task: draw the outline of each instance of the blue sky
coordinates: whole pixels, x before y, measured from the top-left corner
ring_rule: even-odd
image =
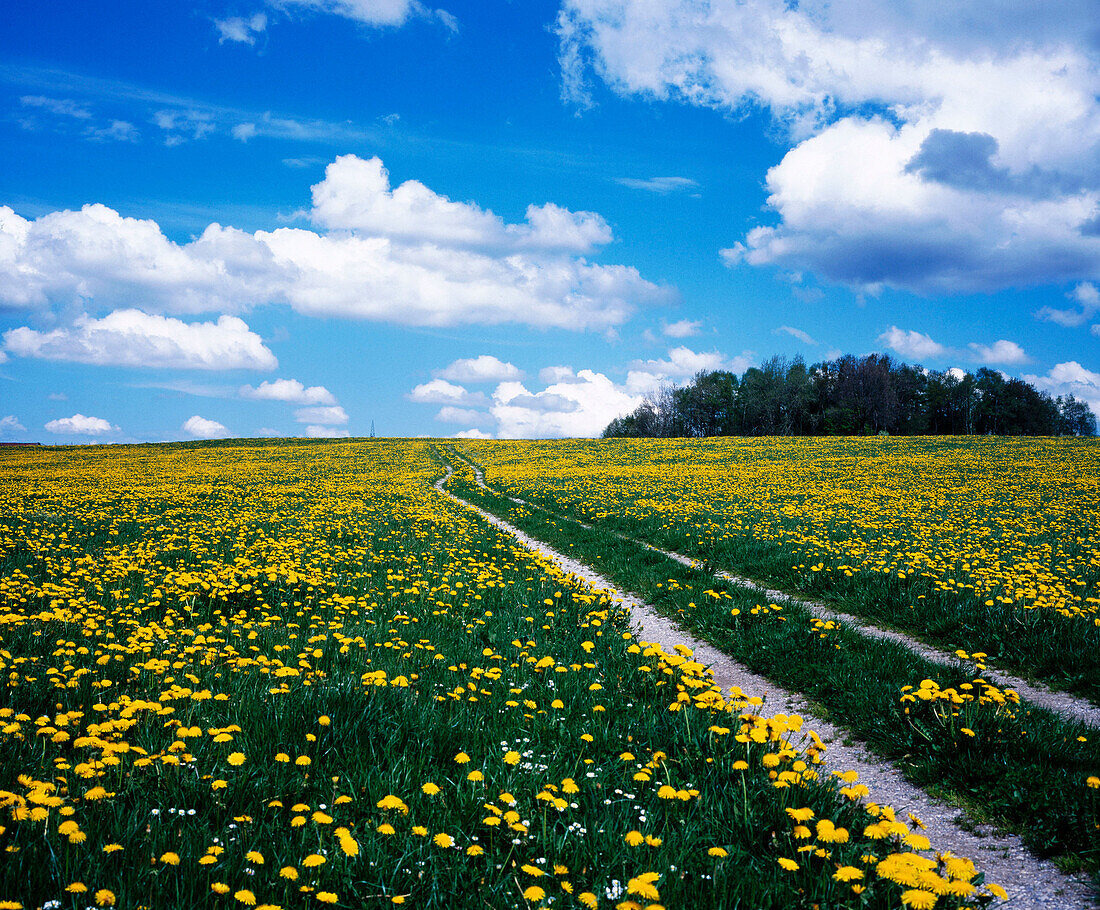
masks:
[[[743,369],[775,353],[815,360],[879,350],[935,369],[992,367],[1100,405],[1100,22],[1091,0],[1050,8],[1029,2],[927,2],[626,0],[447,2],[439,8],[407,0],[210,0],[189,4],[42,2],[11,7],[0,41],[0,440],[101,442],[268,435],[367,435],[373,420],[378,435],[590,436],[662,384],[684,382],[700,368]]]

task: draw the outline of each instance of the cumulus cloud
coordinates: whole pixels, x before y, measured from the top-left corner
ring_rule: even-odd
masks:
[[[259,386],[242,385],[239,390],[241,397],[250,399],[279,401],[303,405],[335,405],[337,401],[334,395],[323,386],[306,387],[297,379],[277,379],[270,381],[262,381]]]
[[[604,218],[593,212],[571,212],[552,203],[527,206],[525,224],[509,224],[495,214],[471,202],[455,202],[413,179],[391,189],[388,171],[378,157],[367,160],[345,154],[327,166],[325,180],[313,187],[312,219],[318,224],[329,229],[355,230],[364,235],[482,249],[564,251],[587,254],[614,239]]]
[[[664,335],[673,338],[686,338],[699,334],[702,324],[701,320],[692,320],[684,319],[665,325],[662,330]]]
[[[349,417],[343,407],[336,405],[334,406],[320,406],[300,408],[295,411],[295,420],[300,423],[330,426],[348,423]]]
[[[25,428],[14,414],[0,418],[0,436],[14,433],[25,432]]]
[[[926,358],[939,358],[952,354],[951,349],[935,341],[929,336],[913,330],[908,331],[892,326],[888,331],[879,336],[878,342],[902,356],[919,359]]]
[[[534,394],[518,382],[502,383],[494,392],[489,410],[496,423],[496,435],[502,438],[550,438],[598,436],[612,419],[637,407],[643,396],[630,393],[603,374],[590,370],[579,370],[574,381],[553,384]]]
[[[471,428],[454,434],[454,438],[459,439],[491,439],[492,435],[476,428]]]
[[[440,378],[413,387],[408,398],[414,402],[425,403],[448,404],[454,406],[477,406],[482,405],[487,401],[483,393],[472,393],[463,387]]]
[[[308,425],[305,430],[305,435],[310,438],[347,438],[351,435],[348,430],[326,425]]]
[[[729,112],[763,107],[786,132],[793,147],[767,174],[768,201],[778,223],[755,228],[722,253],[726,262],[811,271],[826,279],[870,291],[889,285],[924,293],[991,291],[1010,286],[1088,280],[1100,270],[1100,71],[1094,33],[1069,23],[1094,20],[1091,0],[1070,0],[1067,8],[1013,0],[995,4],[966,0],[948,6],[857,0],[750,0],[722,5],[701,0],[565,0],[558,21],[564,88],[582,104],[591,103],[589,80],[593,73],[620,94],[705,106]]]
[[[1100,373],[1088,370],[1075,360],[1056,364],[1045,376],[1027,375],[1022,377],[1040,390],[1044,390],[1055,396],[1072,395],[1076,398],[1085,400],[1095,414],[1100,414]]]
[[[216,322],[186,323],[178,319],[145,313],[137,309],[115,310],[101,319],[80,315],[70,327],[41,332],[24,326],[9,330],[3,334],[5,351],[20,356],[100,365],[209,370],[246,369],[270,370],[277,366],[276,358],[244,321],[235,316],[220,316]]]
[[[503,362],[491,355],[480,355],[476,357],[456,360],[443,369],[434,374],[440,378],[457,382],[487,382],[519,379],[523,378],[524,372],[509,362]]]
[[[905,331],[893,325],[889,330],[878,337],[878,342],[903,357],[921,360],[926,358],[939,359],[947,357],[963,356],[981,365],[1018,365],[1030,362],[1030,358],[1018,343],[1003,339],[988,345],[970,341],[965,351],[960,351],[937,342],[927,335],[913,330]]]
[[[691,379],[699,370],[726,369],[742,372],[753,362],[749,353],[731,358],[717,351],[697,352],[683,346],[669,350],[667,358],[633,361],[626,372],[626,380],[618,383],[604,373],[588,369],[575,370],[570,366],[556,365],[543,368],[538,375],[543,388],[532,388],[517,379],[499,381],[487,402],[484,396],[471,394],[463,387],[438,378],[415,388],[407,397],[416,402],[443,404],[435,416],[441,422],[465,425],[470,438],[549,438],[598,436],[612,419],[635,410],[645,398],[665,385],[676,385]]]
[[[701,371],[728,370],[739,374],[752,365],[752,356],[747,352],[730,359],[719,351],[696,352],[685,346],[680,346],[669,350],[667,358],[632,361],[627,376],[626,389],[635,394],[646,395],[656,391],[663,383],[680,384],[692,378]]]
[[[663,195],[678,192],[696,189],[699,185],[695,180],[683,177],[670,176],[670,177],[632,178],[619,178],[616,182],[625,187]]]
[[[431,326],[513,323],[578,330],[603,329],[625,322],[640,303],[665,301],[669,292],[643,279],[633,267],[594,264],[581,255],[611,238],[605,221],[593,213],[568,211],[551,204],[528,207],[526,222],[512,225],[472,203],[456,203],[411,180],[391,191],[381,161],[344,156],[329,165],[324,180],[315,186],[312,219],[323,231],[284,227],[251,233],[214,223],[186,245],[169,241],[155,221],[129,218],[99,203],[26,220],[7,207],[0,207],[0,308],[140,305],[143,311],[238,313],[263,304],[286,304],[305,315],[342,317]]]
[[[46,423],[43,427],[50,433],[62,435],[84,435],[97,436],[119,431],[119,427],[113,425],[106,419],[77,413],[70,417],[54,419]]]
[[[1019,345],[1007,340],[999,340],[990,346],[972,342],[967,345],[974,359],[981,364],[992,364],[1015,365],[1029,363],[1031,359]]]
[[[192,437],[202,439],[216,439],[227,438],[230,434],[227,428],[219,422],[196,415],[193,415],[182,424],[181,429]]]

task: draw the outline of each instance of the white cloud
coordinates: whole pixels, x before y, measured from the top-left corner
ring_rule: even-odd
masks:
[[[247,18],[238,16],[227,18],[223,20],[214,19],[213,23],[219,34],[219,43],[232,42],[253,45],[259,35],[265,31],[268,23],[267,16],[261,12]]]
[[[163,131],[163,137],[165,144],[171,147],[177,146],[188,140],[199,140],[214,132],[218,128],[214,113],[206,110],[186,109],[162,109],[154,112],[151,119],[152,123]]]
[[[645,395],[653,393],[664,383],[680,384],[692,378],[701,371],[727,370],[739,374],[752,365],[752,355],[747,352],[729,359],[719,351],[696,352],[684,346],[669,350],[667,359],[634,360],[627,375],[626,389],[633,394]]]
[[[330,426],[348,423],[349,417],[343,407],[336,405],[334,406],[317,406],[300,408],[295,411],[295,418],[297,422],[310,424]]]
[[[87,138],[98,141],[139,142],[140,138],[140,131],[130,122],[117,119],[112,119],[106,127],[89,127],[84,134]]]
[[[214,420],[204,418],[198,415],[193,415],[182,424],[181,429],[193,437],[203,439],[216,439],[227,438],[230,434],[227,428],[222,424]]]
[[[444,404],[435,416],[438,421],[466,425],[471,438],[488,438],[487,431],[499,438],[597,437],[612,419],[631,412],[640,405],[646,396],[659,390],[664,383],[683,383],[702,369],[729,369],[741,373],[753,362],[749,353],[731,359],[718,351],[697,353],[683,346],[669,350],[667,358],[632,362],[623,382],[616,382],[603,373],[588,369],[574,371],[572,367],[560,365],[546,367],[539,371],[539,379],[546,387],[536,391],[518,380],[500,381],[494,390],[486,412],[481,409],[485,399],[475,401],[466,389],[439,378],[415,388],[409,397],[413,401]]]
[[[242,398],[279,401],[303,405],[335,405],[337,401],[335,396],[323,386],[306,387],[297,379],[278,379],[270,381],[262,381],[258,387],[242,385],[238,391]]]
[[[1022,377],[1040,390],[1044,390],[1055,396],[1072,395],[1087,402],[1094,414],[1100,414],[1100,373],[1090,371],[1074,360],[1057,364],[1044,376],[1026,375]]]
[[[610,228],[602,217],[592,212],[571,212],[552,203],[528,206],[524,224],[506,224],[503,219],[471,202],[455,202],[413,179],[391,189],[389,175],[380,158],[365,160],[353,155],[343,155],[328,166],[324,180],[313,187],[312,220],[328,229],[353,230],[364,236],[381,236],[417,243],[423,242],[480,249],[562,251],[587,254],[613,240]]]
[[[284,8],[297,7],[340,16],[373,26],[401,26],[412,16],[425,14],[426,10],[418,0],[269,0],[273,6]]]
[[[256,136],[258,131],[256,124],[246,122],[234,126],[231,130],[231,135],[236,139],[246,144],[248,140]]]
[[[524,372],[509,362],[503,362],[491,355],[480,355],[475,358],[458,359],[434,374],[440,378],[457,382],[487,382],[518,379],[523,379]]]
[[[908,331],[892,326],[889,330],[878,337],[878,342],[904,357],[921,358],[938,358],[946,356],[952,353],[951,349],[935,341],[929,336],[913,330]]]
[[[70,417],[51,420],[43,426],[50,433],[66,435],[89,435],[96,436],[119,431],[119,427],[113,425],[105,419],[78,413]]]
[[[475,410],[445,406],[436,414],[435,419],[440,422],[462,424],[481,424],[492,423],[492,418],[490,414]]]
[[[990,345],[973,342],[968,343],[966,351],[959,351],[935,341],[928,335],[912,330],[908,331],[892,326],[889,330],[878,337],[878,342],[901,356],[921,360],[927,358],[937,359],[947,357],[964,356],[982,365],[1002,364],[1007,365],[1018,365],[1030,362],[1030,358],[1017,343],[1004,339],[998,340]]]
[[[69,117],[80,120],[86,120],[91,118],[93,114],[84,106],[79,104],[71,99],[55,98],[40,96],[22,96],[19,102],[24,106],[39,109],[60,117]]]
[[[221,315],[216,322],[186,323],[178,319],[148,314],[136,309],[115,310],[101,319],[80,315],[71,327],[43,332],[24,327],[9,330],[3,335],[6,351],[19,356],[102,365],[161,368],[217,370],[238,369],[273,369],[278,365],[275,356],[241,318]]]
[[[631,393],[611,381],[606,375],[589,370],[580,370],[574,381],[553,384],[533,395],[520,383],[502,383],[494,393],[490,413],[496,421],[496,435],[502,438],[549,438],[598,436],[612,419],[637,407],[642,401],[641,395]]]
[[[1075,327],[1083,325],[1100,309],[1100,291],[1094,283],[1088,282],[1083,282],[1076,285],[1074,289],[1066,296],[1079,306],[1075,309],[1060,309],[1044,306],[1035,314],[1038,319],[1054,322],[1065,327]]]
[[[880,0],[747,0],[733,4],[703,0],[565,0],[558,22],[565,91],[590,105],[589,74],[595,73],[616,93],[709,107],[732,113],[764,107],[787,132],[794,147],[767,173],[768,202],[779,218],[774,226],[758,227],[724,253],[727,262],[813,271],[826,279],[871,291],[886,285],[927,293],[983,291],[1040,283],[1088,280],[1100,271],[1100,67],[1093,32],[1070,23],[1095,20],[1094,0],[1069,0],[1062,6],[1011,0],[1002,3],[898,4]]]
[[[805,331],[789,326],[781,326],[775,330],[775,334],[787,334],[801,341],[806,344],[813,346],[818,346],[821,344]]]
[[[310,438],[347,438],[351,435],[348,430],[325,425],[310,425],[306,427],[305,435]]]
[[[699,334],[702,323],[701,319],[695,321],[684,319],[665,325],[662,330],[664,335],[673,338],[686,338]]]
[[[1007,340],[999,340],[990,345],[984,345],[971,342],[968,346],[975,360],[982,364],[997,364],[1014,365],[1028,363],[1031,359],[1019,345]]]
[[[414,387],[409,394],[410,400],[421,403],[427,403],[448,404],[454,406],[472,405],[477,406],[485,403],[485,396],[480,393],[472,393],[463,387],[442,379],[438,378]]]
[[[674,177],[631,178],[620,178],[615,181],[624,187],[665,195],[674,192],[678,192],[696,189],[699,185],[696,181],[688,178],[672,176]]]
[[[17,418],[13,414],[0,418],[0,435],[14,433],[25,432],[25,428]]]
[[[575,381],[576,375],[572,367],[564,365],[557,365],[544,368],[539,371],[538,377],[543,383],[550,384],[564,382]]]
[[[124,217],[102,204],[85,205],[80,211],[58,211],[30,221],[0,205],[0,307],[140,306],[145,311],[234,313],[265,304],[286,304],[305,315],[334,316],[430,326],[513,323],[578,330],[605,329],[628,319],[638,304],[667,299],[669,292],[645,281],[633,267],[593,264],[578,254],[611,237],[604,220],[594,213],[573,213],[553,205],[529,206],[526,223],[513,226],[471,203],[454,203],[411,181],[390,192],[382,163],[346,156],[329,165],[325,180],[315,186],[313,220],[332,229],[328,233],[285,227],[252,233],[214,223],[186,245],[170,242],[154,221]]]
[[[952,367],[945,371],[945,374],[953,378],[957,381],[962,381],[967,376],[967,372],[961,368],[957,367]]]
[[[476,428],[471,428],[454,434],[454,438],[459,439],[491,439],[492,435]]]

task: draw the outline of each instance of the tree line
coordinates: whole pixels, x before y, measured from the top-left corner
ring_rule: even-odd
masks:
[[[615,419],[604,429],[602,437],[682,437],[792,435],[963,435],[1096,436],[1097,422],[1087,403],[1071,395],[1054,398],[1025,381],[984,367],[973,374],[957,370],[938,372],[892,360],[888,355],[872,354],[859,358],[849,355],[807,367],[802,359],[773,356],[761,366],[749,368],[741,377],[730,371],[700,371],[686,387],[663,387],[629,414]]]

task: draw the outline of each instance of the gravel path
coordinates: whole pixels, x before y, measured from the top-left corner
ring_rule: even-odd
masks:
[[[893,807],[903,819],[907,811],[921,819],[936,850],[971,858],[988,880],[1003,886],[1010,896],[1001,906],[1015,910],[1074,910],[1098,906],[1092,888],[1084,876],[1066,876],[1051,863],[1034,857],[1016,835],[1004,833],[974,834],[958,826],[962,811],[936,800],[904,779],[902,773],[852,740],[850,733],[816,717],[812,727],[827,745],[826,766],[835,771],[855,770],[870,792],[868,800]],[[695,659],[710,667],[716,684],[725,689],[740,687],[746,694],[764,697],[769,712],[811,716],[812,707],[798,695],[776,687],[711,646],[692,637],[637,598],[618,589],[587,566],[560,553],[503,520],[454,495],[444,486],[454,472],[449,464],[446,475],[433,485],[439,492],[518,540],[521,545],[555,562],[561,568],[630,609],[634,631],[641,640],[658,644],[668,652],[679,643],[693,649]]]
[[[1033,684],[1004,672],[987,667],[983,669],[971,661],[961,660],[954,652],[944,651],[898,631],[882,628],[857,616],[832,610],[821,602],[799,598],[761,585],[746,577],[720,570],[713,573],[714,577],[755,592],[772,602],[786,602],[801,606],[817,618],[839,622],[866,637],[894,642],[931,662],[945,666],[968,665],[973,674],[994,683],[999,687],[1013,689],[1024,701],[1057,714],[1067,720],[1079,722],[1100,730],[1100,707],[1085,699],[1038,684]],[[644,547],[682,564],[698,568],[700,562],[683,554],[662,549],[625,535],[614,534],[620,538]],[[571,517],[562,515],[513,497],[509,497],[513,502],[542,510],[588,529],[592,526]],[[474,471],[476,481],[482,489],[497,493],[486,485],[481,470],[462,456],[456,455]]]

